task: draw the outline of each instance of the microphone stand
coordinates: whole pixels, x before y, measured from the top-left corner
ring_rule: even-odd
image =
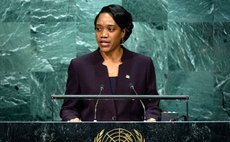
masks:
[[[146,111],[145,106],[142,100],[140,98],[139,100],[140,102],[144,111],[144,122],[146,119]],[[135,95],[138,95],[137,91],[135,89],[133,84],[131,82],[130,84],[130,88],[134,91]]]
[[[95,105],[94,114],[94,122],[97,122],[97,108],[99,100],[98,98]],[[102,95],[101,94],[104,88],[104,85],[102,83],[100,86],[100,91],[98,95]]]

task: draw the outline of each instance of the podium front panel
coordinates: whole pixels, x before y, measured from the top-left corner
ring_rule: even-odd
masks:
[[[52,121],[48,122],[0,122],[0,141],[7,141],[16,142],[20,141],[27,142],[35,141],[42,142],[46,142],[50,141],[55,142],[65,141],[74,142],[108,142],[106,141],[122,142],[124,141],[129,142],[133,141],[138,142],[154,142],[165,141],[169,142],[190,141],[230,141],[230,122],[158,122],[154,123],[138,122],[88,122],[81,123],[63,122],[55,122]]]

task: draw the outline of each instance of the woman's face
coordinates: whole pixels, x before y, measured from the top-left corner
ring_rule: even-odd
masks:
[[[116,23],[112,17],[109,13],[101,13],[98,18],[96,22],[96,29],[95,27],[96,37],[97,43],[100,49],[100,51],[110,53],[108,52],[112,52],[120,47],[120,43],[122,38],[123,38],[125,34],[125,30],[124,29],[122,30]]]

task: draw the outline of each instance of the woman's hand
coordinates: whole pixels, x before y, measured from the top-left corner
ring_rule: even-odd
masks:
[[[66,122],[80,122],[82,121],[78,118],[73,118],[75,119],[71,119]]]
[[[154,118],[150,118],[145,121],[147,122],[156,122],[156,119]]]

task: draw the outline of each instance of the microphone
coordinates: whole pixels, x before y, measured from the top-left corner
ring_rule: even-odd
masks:
[[[144,121],[146,118],[146,111],[145,106],[142,100],[140,98],[139,100],[140,102],[144,111]],[[130,89],[132,89],[136,96],[137,95],[138,95],[137,91],[135,89],[133,84],[131,82],[129,85]]]
[[[99,100],[97,99],[94,109],[94,122],[97,122],[97,114],[96,116],[97,112],[97,108]],[[98,95],[101,95],[103,90],[104,90],[104,85],[102,83],[100,86],[100,90]]]

